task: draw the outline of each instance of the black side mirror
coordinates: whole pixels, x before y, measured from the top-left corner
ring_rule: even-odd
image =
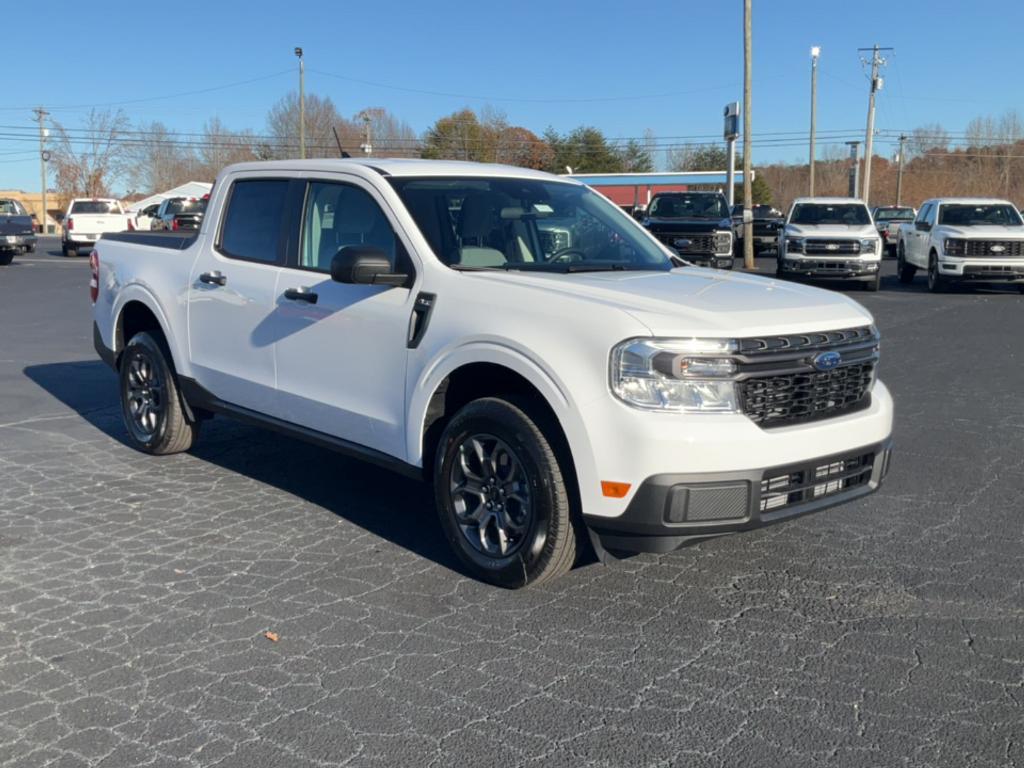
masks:
[[[931,231],[931,224],[925,221],[918,221],[915,225],[916,229],[920,231]]]
[[[364,284],[398,286],[404,286],[408,280],[408,275],[391,272],[391,261],[382,250],[374,246],[358,245],[343,246],[333,258],[331,264],[331,280],[347,284]]]

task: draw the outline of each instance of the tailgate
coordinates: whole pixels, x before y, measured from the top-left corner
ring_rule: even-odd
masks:
[[[69,218],[73,221],[73,225],[68,234],[75,239],[96,239],[99,235],[109,232],[119,232],[125,230],[127,226],[127,217],[119,214],[74,214]]]

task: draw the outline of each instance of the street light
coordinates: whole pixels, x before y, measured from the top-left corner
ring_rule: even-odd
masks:
[[[820,46],[812,46],[811,51],[811,97],[809,151],[809,196],[814,196],[815,190],[815,149],[816,127],[816,98],[818,62],[820,51]]]
[[[299,60],[299,106],[300,110],[299,129],[299,142],[300,158],[305,159],[306,155],[305,146],[305,120],[304,97],[304,70],[303,49],[300,47],[294,47],[294,53]]]

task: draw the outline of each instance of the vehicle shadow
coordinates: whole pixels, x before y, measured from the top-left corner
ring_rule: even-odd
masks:
[[[200,440],[189,453],[199,460],[281,490],[311,504],[315,504],[373,534],[454,571],[465,573],[447,544],[439,526],[429,485],[303,442],[219,417],[203,424]],[[80,415],[89,425],[126,446],[127,436],[121,420],[116,378],[106,365],[99,360],[32,365],[22,371],[33,382]],[[159,459],[154,459],[153,472],[160,472]]]

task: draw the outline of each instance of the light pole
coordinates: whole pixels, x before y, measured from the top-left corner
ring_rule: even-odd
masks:
[[[304,96],[304,70],[303,49],[295,46],[294,51],[299,60],[299,108],[300,112],[299,119],[299,144],[300,158],[304,160],[306,156],[305,143],[305,119]]]
[[[49,154],[45,148],[45,141],[47,134],[45,126],[45,119],[49,114],[43,107],[39,107],[34,110],[39,124],[39,144],[40,164],[41,186],[41,204],[42,208],[40,220],[41,227],[40,232],[41,236],[47,234],[47,163],[49,159]]]
[[[820,53],[820,46],[813,46],[811,50],[811,94],[810,117],[809,156],[809,196],[813,197],[815,193],[815,150],[816,128],[816,102],[817,80],[818,61]]]
[[[743,121],[744,154],[743,159],[743,186],[744,208],[743,220],[744,262],[745,268],[749,270],[756,269],[753,246],[752,193],[752,131],[751,127],[752,83],[752,0],[744,0],[743,26],[744,52]]]

